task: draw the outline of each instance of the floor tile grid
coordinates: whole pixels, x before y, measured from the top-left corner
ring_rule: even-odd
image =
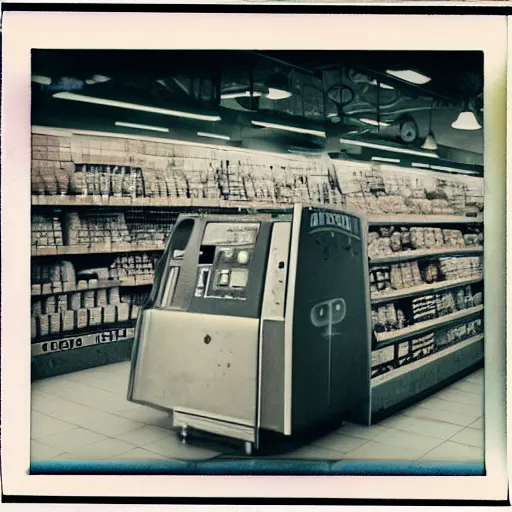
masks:
[[[322,451],[325,456],[329,451],[335,458],[341,456],[341,458],[346,457],[350,458],[352,452],[356,452],[366,445],[375,444],[380,444],[384,446],[386,442],[386,439],[377,439],[377,443],[371,440],[371,436],[365,435],[366,439],[362,441],[358,437],[357,432],[354,436],[350,435],[352,432],[347,431],[345,434],[342,427],[335,435],[340,437],[329,438],[329,437],[316,441],[310,445],[311,447]],[[147,444],[150,449],[154,447],[154,443],[158,444],[159,440],[154,440],[147,443],[135,442],[135,445],[130,443],[130,439],[123,439],[123,436],[129,436],[130,432],[140,431],[144,427],[133,425],[135,427],[131,430],[122,435],[112,436],[102,436],[105,438],[110,438],[114,442],[128,443],[121,446],[127,450],[118,450],[118,454],[111,453],[115,458],[120,457],[131,452],[136,456],[141,456],[149,451],[144,448]],[[79,375],[73,373],[72,378],[65,378],[59,381],[57,377],[43,383],[45,384],[42,386],[36,386],[36,389],[49,388],[45,391],[41,391],[42,393],[46,393],[46,391],[50,391],[49,395],[61,398],[57,395],[51,395],[51,386],[52,382],[59,384],[62,380],[66,383],[77,382],[97,390],[106,391],[103,386],[99,387],[92,386],[87,377],[92,377],[94,383],[94,377],[100,375],[105,375],[98,369],[93,370],[85,374],[81,372]],[[447,402],[453,400],[457,400],[462,396],[466,402],[474,403],[474,400],[468,400],[467,394],[460,395],[460,392],[467,391],[461,388],[463,384],[469,384],[478,387],[478,382],[482,380],[480,376],[476,375],[470,378],[459,381],[461,385],[453,389],[454,393],[448,393],[444,398],[448,398]],[[126,367],[117,366],[117,371],[108,371],[112,376],[116,375],[116,380],[126,376]],[[122,418],[126,418],[126,416],[134,416],[131,414],[127,414],[126,412],[112,411],[112,414],[117,415]],[[74,403],[76,405],[81,405],[80,402],[74,402],[66,397],[66,399],[62,398],[66,404]],[[467,430],[463,427],[460,427],[457,432],[452,435],[449,439],[455,438],[461,430]],[[122,393],[109,393],[110,396],[118,396]],[[153,422],[149,421],[145,426],[154,426]],[[399,427],[394,429],[387,429],[387,431],[396,431],[401,429]],[[153,453],[157,456],[161,457],[162,455],[158,453],[158,449]],[[480,418],[477,418],[472,422],[476,424]],[[436,449],[435,447],[427,451],[427,453]],[[339,444],[343,439],[346,444]],[[478,393],[474,393],[475,398],[478,397]],[[322,445],[330,448],[328,449],[322,448]],[[123,392],[123,400],[125,400],[125,396]],[[172,435],[170,429],[168,434]],[[39,441],[40,445],[45,443]],[[61,454],[55,457],[60,458]],[[475,429],[470,429],[477,431],[478,427]],[[159,438],[163,438],[161,434]],[[440,443],[443,443],[442,438]],[[440,396],[439,399],[443,399]],[[157,425],[155,428],[159,428]],[[80,427],[76,428],[80,430]],[[350,446],[351,442],[353,446]],[[458,443],[464,445],[464,443]],[[387,446],[393,446],[392,444]]]

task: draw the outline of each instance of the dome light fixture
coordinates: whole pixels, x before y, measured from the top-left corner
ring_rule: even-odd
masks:
[[[463,111],[461,111],[457,119],[451,124],[452,128],[459,130],[478,130],[482,128],[478,122],[473,112],[469,108],[465,107]]]

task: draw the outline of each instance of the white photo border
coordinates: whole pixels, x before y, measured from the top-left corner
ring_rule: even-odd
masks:
[[[505,228],[507,19],[503,16],[297,14],[85,13],[5,12],[3,22],[2,172],[2,384],[2,482],[4,495],[29,496],[89,496],[139,498],[205,497],[212,498],[306,498],[369,499],[503,500],[507,498],[507,472],[505,422]],[[30,64],[31,48],[100,49],[205,49],[406,50],[480,50],[484,52],[485,93],[484,97],[485,227],[486,236],[484,257],[485,273],[485,476],[451,477],[369,476],[230,476],[30,475],[30,359],[29,332],[30,290]]]

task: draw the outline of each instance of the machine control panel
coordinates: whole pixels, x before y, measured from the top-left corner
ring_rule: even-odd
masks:
[[[203,237],[200,253],[195,297],[241,300],[247,299],[247,287],[249,276],[251,260],[259,229],[259,223],[219,223],[213,222],[207,224]]]

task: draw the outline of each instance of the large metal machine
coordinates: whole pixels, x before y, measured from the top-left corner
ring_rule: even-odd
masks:
[[[342,211],[295,205],[291,216],[274,218],[270,215],[182,215],[178,220],[158,266],[150,299],[139,315],[133,350],[128,399],[134,402],[173,412],[173,422],[186,437],[188,427],[244,441],[247,454],[259,446],[260,430],[268,430],[289,436],[342,417],[366,424],[370,422],[370,382],[371,320],[366,249],[366,226],[362,217]]]

